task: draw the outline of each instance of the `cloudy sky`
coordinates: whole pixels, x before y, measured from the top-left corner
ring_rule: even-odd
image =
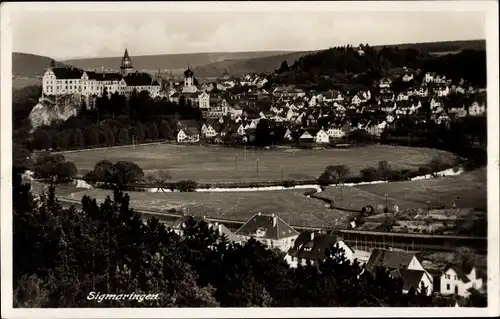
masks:
[[[387,44],[455,40],[482,39],[486,38],[484,14],[480,12],[435,11],[405,12],[359,12],[329,11],[287,12],[272,11],[262,12],[250,11],[188,12],[184,11],[130,12],[46,11],[12,12],[13,51],[49,56],[59,60],[81,57],[98,57],[121,56],[126,44],[132,56],[155,54],[207,52],[285,50],[310,50],[326,48],[337,45],[367,43],[372,44]]]

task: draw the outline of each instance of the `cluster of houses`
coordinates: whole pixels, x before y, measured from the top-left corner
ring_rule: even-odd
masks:
[[[439,293],[444,296],[455,295],[465,297],[469,296],[471,287],[481,292],[483,288],[483,279],[478,276],[476,267],[470,266],[466,267],[462,265],[449,264],[437,275],[433,275],[426,270],[415,253],[401,250],[375,248],[370,251],[358,249],[349,245],[337,236],[316,231],[304,231],[300,233],[278,216],[257,213],[238,229],[234,232],[222,224],[211,222],[204,217],[194,217],[196,222],[204,221],[210,228],[224,235],[231,242],[243,244],[252,237],[270,249],[276,249],[285,254],[284,258],[290,267],[295,267],[308,264],[316,266],[326,258],[327,251],[334,245],[343,251],[346,261],[352,263],[356,261],[362,265],[364,270],[375,275],[378,267],[383,267],[389,270],[392,278],[401,278],[403,282],[403,293],[408,293],[412,288],[418,293],[424,286],[428,295]],[[187,223],[193,217],[183,216],[172,225],[173,229],[177,234],[182,235]]]
[[[185,83],[171,90],[170,99],[177,102],[183,97],[201,110],[204,120],[200,123],[191,123],[192,126],[181,125],[177,133],[177,142],[196,142],[204,138],[218,143],[230,137],[246,143],[261,120],[266,119],[275,126],[288,128],[283,137],[291,141],[293,135],[299,141],[321,143],[328,143],[344,137],[350,132],[361,129],[374,138],[380,137],[383,131],[402,117],[408,117],[418,123],[430,120],[440,124],[446,124],[458,118],[466,116],[483,116],[486,112],[486,95],[485,90],[468,85],[463,81],[453,84],[451,80],[433,73],[426,73],[421,83],[416,84],[413,71],[406,69],[403,74],[395,78],[382,78],[375,89],[368,89],[357,92],[342,92],[338,90],[323,92],[306,91],[292,86],[264,87],[267,82],[267,78],[257,75],[248,75],[241,79],[230,79],[226,77],[215,82],[194,86],[193,81],[193,72],[188,69],[185,74]],[[395,81],[407,83],[407,88],[396,92],[393,87]],[[300,132],[298,137],[293,132]],[[186,138],[191,132],[193,136]]]

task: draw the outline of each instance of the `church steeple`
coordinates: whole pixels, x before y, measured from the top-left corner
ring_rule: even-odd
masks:
[[[132,62],[128,52],[128,50],[129,49],[125,48],[124,56],[123,56],[120,67],[122,75],[125,76],[130,73],[133,69]]]

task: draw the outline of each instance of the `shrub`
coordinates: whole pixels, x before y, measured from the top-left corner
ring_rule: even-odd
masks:
[[[361,171],[361,178],[363,182],[370,182],[378,180],[379,178],[378,170],[377,169],[372,167],[369,167],[362,170]]]
[[[294,187],[296,184],[297,183],[293,180],[287,180],[289,181],[285,181],[282,183],[283,187],[288,188]]]
[[[418,169],[419,176],[420,175],[425,175],[430,174],[432,173],[432,169],[428,166],[420,166]]]
[[[197,184],[195,181],[191,180],[182,180],[184,181],[180,181],[175,184],[175,188],[181,192],[192,192],[196,190]]]

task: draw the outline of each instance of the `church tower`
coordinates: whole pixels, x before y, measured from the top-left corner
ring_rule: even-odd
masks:
[[[127,48],[126,48],[122,59],[120,68],[122,76],[125,76],[132,72],[133,68],[131,59],[128,53],[128,52]]]
[[[194,83],[194,77],[193,79],[194,73],[190,70],[189,66],[188,68],[184,73],[184,83],[183,92],[186,93],[194,93],[198,90],[197,89]]]

